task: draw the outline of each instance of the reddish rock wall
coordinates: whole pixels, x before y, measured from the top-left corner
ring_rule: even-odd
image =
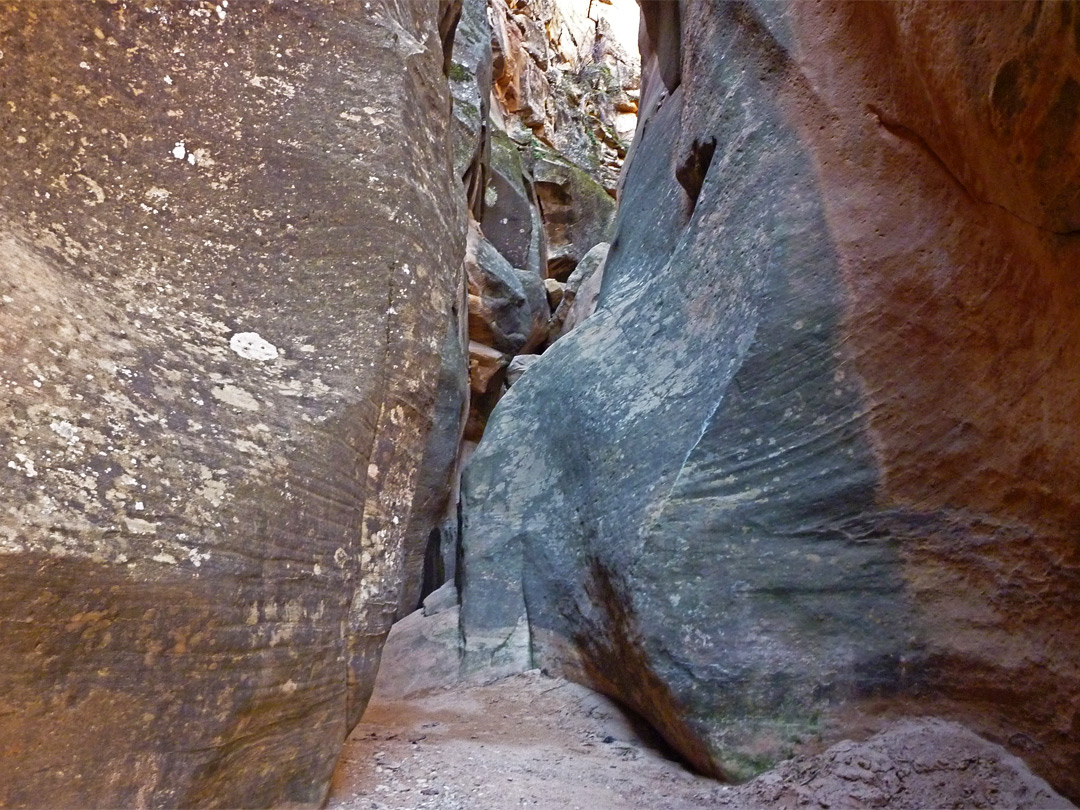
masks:
[[[791,16],[805,84],[786,107],[814,152],[820,187],[848,294],[846,340],[863,385],[873,447],[882,472],[878,503],[915,519],[903,530],[906,584],[917,600],[941,695],[966,705],[973,722],[1039,764],[1074,795],[1080,708],[1072,697],[1080,667],[1070,629],[1080,614],[1080,465],[1080,437],[1072,426],[1080,409],[1080,291],[1072,272],[1080,266],[1080,55],[1080,11],[1069,4],[914,4],[840,4]]]

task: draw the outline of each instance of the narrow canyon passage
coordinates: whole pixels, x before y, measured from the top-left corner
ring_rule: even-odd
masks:
[[[626,810],[645,807],[700,808],[717,806],[715,799],[728,789],[711,780],[691,774],[642,741],[615,705],[585,687],[530,671],[485,685],[448,687],[405,700],[385,701],[377,693],[366,715],[346,745],[329,795],[328,810],[503,810],[520,807],[541,810]]]
[[[872,33],[882,9],[817,15],[776,5],[641,2],[641,60],[620,74],[632,45],[612,46],[613,62],[572,56],[574,84],[538,81],[563,47],[554,7],[497,1],[488,6],[493,28],[492,158],[482,207],[468,245],[471,402],[463,458],[468,459],[460,509],[443,532],[441,596],[394,627],[374,695],[338,766],[328,806],[337,810],[443,810],[683,808],[1062,808],[1072,806],[1014,755],[1023,745],[1039,759],[1046,728],[1005,737],[989,718],[1015,702],[987,712],[957,690],[958,708],[939,698],[920,706],[927,639],[901,592],[917,565],[898,542],[924,543],[922,530],[884,495],[882,405],[867,401],[866,383],[884,374],[852,362],[852,343],[884,351],[851,317],[869,286],[849,276],[865,211],[855,211],[860,194],[879,195],[878,182],[832,178],[833,147],[860,155],[880,149],[884,176],[898,171],[924,178],[905,193],[951,208],[956,189],[940,187],[940,160],[840,123],[818,140],[852,88],[922,112],[900,89],[879,87],[814,36],[857,42],[866,65],[878,57]],[[484,72],[467,45],[487,39],[473,32],[466,6],[455,54],[457,97]],[[618,176],[631,137],[604,128],[630,112],[643,114],[626,172]],[[550,304],[537,320],[524,269],[536,265]],[[595,98],[584,130],[562,126],[578,97]],[[539,665],[617,695],[641,715],[632,725],[614,702]],[[603,161],[583,157],[581,132],[609,145]],[[893,279],[899,272],[887,256],[859,270]],[[932,604],[947,600],[948,574],[926,590]],[[596,186],[619,193],[617,212]],[[972,725],[1011,750],[975,736]],[[748,80],[745,66],[768,65]],[[650,722],[679,749],[661,743]]]
[[[0,598],[0,809],[164,810],[482,810],[1074,808],[1080,783],[1080,2],[682,0],[8,0],[0,4]]]

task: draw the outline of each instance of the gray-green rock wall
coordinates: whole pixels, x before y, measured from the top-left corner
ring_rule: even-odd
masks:
[[[597,312],[538,359],[498,405],[466,474],[462,627],[469,667],[549,667],[598,686],[646,717],[697,769],[743,779],[793,751],[870,729],[890,715],[932,713],[959,719],[1027,759],[1060,789],[1077,796],[1076,685],[1077,467],[1068,460],[1078,441],[1066,423],[1080,401],[1075,375],[1078,300],[1063,268],[1076,266],[1077,248],[1060,182],[1043,182],[1052,163],[1062,177],[1074,171],[1073,152],[1047,150],[1076,119],[1072,92],[1080,66],[1069,10],[906,3],[779,4],[690,1],[646,8],[642,116],[622,185],[618,218]],[[991,90],[1021,73],[1026,77],[1015,103],[993,102]],[[988,171],[988,154],[1010,163],[1007,173]]]

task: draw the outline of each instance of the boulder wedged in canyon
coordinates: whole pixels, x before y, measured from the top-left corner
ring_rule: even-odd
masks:
[[[610,240],[616,208],[615,201],[595,179],[569,161],[545,149],[534,162],[533,175],[537,197],[546,228],[547,242],[547,276],[565,282],[577,265],[596,244]]]
[[[469,301],[468,335],[471,340],[478,341],[510,355],[529,350],[546,338],[547,323],[550,313],[544,285],[539,275],[513,267],[484,236],[473,221],[469,230],[465,263]]]
[[[506,368],[516,353],[529,351],[546,340],[550,311],[543,282],[535,272],[516,268],[486,239],[475,222],[470,221],[465,262],[468,297],[469,378],[471,391],[470,410],[465,430],[466,440],[479,441],[488,416],[502,394]]]
[[[1064,794],[1080,797],[1080,637],[1080,473],[1075,415],[1080,409],[1080,295],[1070,271],[1080,265],[1075,178],[1080,167],[1080,13],[1069,4],[735,3],[692,1],[645,4],[641,123],[631,151],[598,311],[536,360],[496,408],[464,480],[462,627],[468,667],[546,666],[597,686],[643,715],[696,768],[728,778],[745,778],[804,745],[866,732],[888,716],[931,713],[951,718],[1010,748]]]
[[[581,259],[568,279],[562,292],[562,297],[554,311],[549,322],[549,340],[553,342],[569,332],[586,319],[595,309],[602,283],[604,266],[611,244],[602,241],[589,250]]]
[[[453,169],[439,4],[383,0],[329,4],[90,3],[8,3],[0,13],[5,93],[0,122],[5,182],[0,194],[0,485],[5,493],[0,528],[0,806],[195,807],[316,806],[322,801],[339,748],[365,706],[401,589],[405,534],[422,464],[428,481],[440,479],[438,444],[460,418],[463,371],[447,371],[442,356],[461,307],[466,204]]]

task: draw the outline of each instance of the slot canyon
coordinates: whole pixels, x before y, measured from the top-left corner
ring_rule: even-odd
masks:
[[[632,808],[1072,808],[1080,798],[1080,18],[1075,0],[5,0],[0,3],[0,523],[0,808],[328,808],[332,810],[628,810]]]

